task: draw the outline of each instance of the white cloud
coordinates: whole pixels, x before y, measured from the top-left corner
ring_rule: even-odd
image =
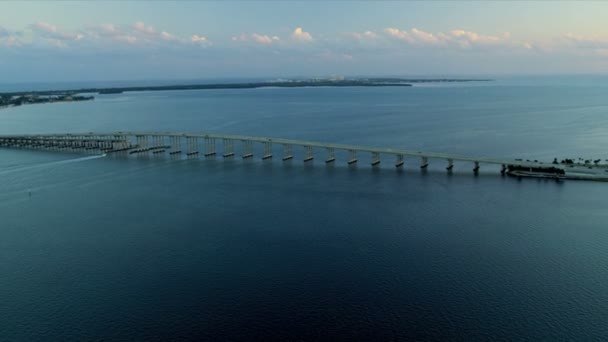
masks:
[[[280,38],[278,36],[274,36],[264,35],[256,33],[248,34],[243,33],[242,35],[232,37],[232,41],[239,42],[253,42],[264,45],[268,45],[280,42]]]
[[[510,38],[510,33],[503,34],[503,38],[496,36],[482,35],[474,32],[461,30],[454,30],[450,32],[452,36],[456,40],[466,41],[471,44],[473,43],[484,44],[492,44],[502,42]]]
[[[457,29],[446,33],[442,32],[434,33],[427,32],[416,28],[407,31],[394,28],[386,28],[384,32],[390,37],[396,39],[407,42],[409,44],[435,46],[454,46],[467,49],[474,46],[493,45],[519,45],[512,41],[510,33],[506,32],[499,36],[485,35],[474,32]],[[523,43],[519,46],[525,46]]]
[[[139,21],[134,24],[134,30],[141,33],[150,35],[154,35],[156,32],[156,30],[151,26],[146,26],[144,22]]]
[[[208,40],[208,38],[202,35],[201,35],[193,34],[190,39],[192,43],[199,45],[203,47],[207,47],[212,45],[211,41]]]
[[[293,31],[292,36],[293,39],[298,41],[309,42],[313,40],[313,39],[310,33],[305,31],[300,27],[298,27]]]
[[[111,35],[119,34],[120,31],[112,24],[103,24],[99,27],[101,27],[101,30],[104,34]]]
[[[66,46],[63,44],[59,44],[58,41],[77,41],[83,39],[84,35],[81,33],[73,33],[61,31],[54,25],[49,23],[43,22],[38,22],[30,26],[34,32],[52,41],[56,45]]]
[[[385,31],[390,37],[408,42],[409,43],[414,43],[415,41],[411,35],[406,31],[402,31],[396,28],[390,28],[390,27],[385,29]]]
[[[563,39],[569,44],[579,48],[586,48],[599,49],[608,48],[608,37],[592,36],[585,36],[569,33],[563,35]]]
[[[130,35],[119,34],[112,37],[112,38],[114,41],[123,42],[130,44],[134,44],[138,41],[137,37]]]
[[[411,35],[417,39],[419,41],[424,42],[430,44],[436,44],[441,42],[445,39],[445,35],[440,35],[438,36],[442,38],[441,40],[436,36],[431,33],[419,30],[416,28],[412,28],[411,31]]]
[[[366,31],[362,33],[354,32],[348,33],[347,35],[359,41],[374,40],[378,38],[378,36],[375,32],[371,31]]]
[[[259,43],[268,45],[278,41],[280,40],[277,36],[273,36],[271,37],[267,35],[262,35],[255,33],[252,34],[252,39],[257,42]]]
[[[436,34],[431,33],[420,30],[416,28],[412,28],[410,31],[400,30],[396,28],[386,28],[385,31],[390,37],[412,44],[435,45],[442,44],[449,40],[448,36],[441,32]]]
[[[166,41],[175,41],[178,39],[175,36],[165,31],[162,31],[160,34],[160,38]]]

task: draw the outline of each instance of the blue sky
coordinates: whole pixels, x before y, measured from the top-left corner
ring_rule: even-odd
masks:
[[[0,82],[156,79],[190,79],[228,77],[272,77],[350,75],[468,75],[598,73],[608,73],[608,2],[483,2],[479,1],[381,2],[316,1],[222,2],[162,2],[158,1],[116,2],[107,1],[89,2],[16,2],[2,1],[0,8]]]

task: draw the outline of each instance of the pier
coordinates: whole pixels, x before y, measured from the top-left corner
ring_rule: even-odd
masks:
[[[457,161],[461,165],[470,164],[469,171],[477,174],[484,165],[498,165],[502,174],[508,172],[508,166],[515,166],[519,169],[526,168],[532,170],[549,166],[554,166],[567,173],[567,165],[552,165],[538,161],[485,157],[477,157],[443,153],[331,143],[263,137],[217,134],[198,134],[151,132],[128,132],[96,133],[91,132],[74,134],[40,134],[0,135],[0,147],[9,148],[22,148],[53,151],[79,151],[85,153],[112,154],[119,153],[138,156],[149,155],[156,157],[169,156],[180,159],[183,154],[187,158],[210,158],[219,155],[225,158],[233,158],[237,156],[243,159],[258,157],[263,160],[269,160],[278,154],[284,163],[299,157],[305,163],[310,163],[319,158],[326,164],[333,164],[342,159],[347,166],[360,162],[361,155],[367,155],[372,168],[388,162],[398,168],[404,168],[406,160],[417,160],[418,167],[423,171],[432,163],[442,163],[448,172],[452,172]]]

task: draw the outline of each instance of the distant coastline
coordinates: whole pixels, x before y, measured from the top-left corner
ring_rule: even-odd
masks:
[[[398,78],[370,78],[348,79],[316,79],[294,80],[282,80],[258,82],[234,83],[193,84],[179,85],[141,86],[73,89],[32,91],[21,91],[0,93],[0,109],[27,104],[93,100],[95,96],[82,96],[77,94],[99,94],[103,95],[114,94],[120,94],[125,92],[146,91],[202,90],[239,89],[322,87],[410,87],[416,83],[437,83],[470,82],[478,81],[485,82],[493,80],[488,79],[460,79],[440,78],[430,79],[418,78],[414,79]]]

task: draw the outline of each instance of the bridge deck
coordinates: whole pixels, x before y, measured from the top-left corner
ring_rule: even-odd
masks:
[[[202,138],[236,140],[263,143],[279,144],[328,149],[386,154],[399,156],[422,157],[455,161],[476,162],[485,164],[512,165],[535,167],[542,165],[546,166],[547,163],[500,158],[480,156],[469,156],[447,153],[443,153],[387,148],[374,147],[355,145],[298,140],[277,138],[219,134],[195,134],[168,132],[123,132],[99,133],[88,132],[88,133],[40,134],[0,135],[0,139],[32,139],[36,140],[51,139],[80,139],[103,138],[105,137],[115,139],[119,137],[123,138],[127,140],[132,137],[143,136],[151,137],[196,138]]]

